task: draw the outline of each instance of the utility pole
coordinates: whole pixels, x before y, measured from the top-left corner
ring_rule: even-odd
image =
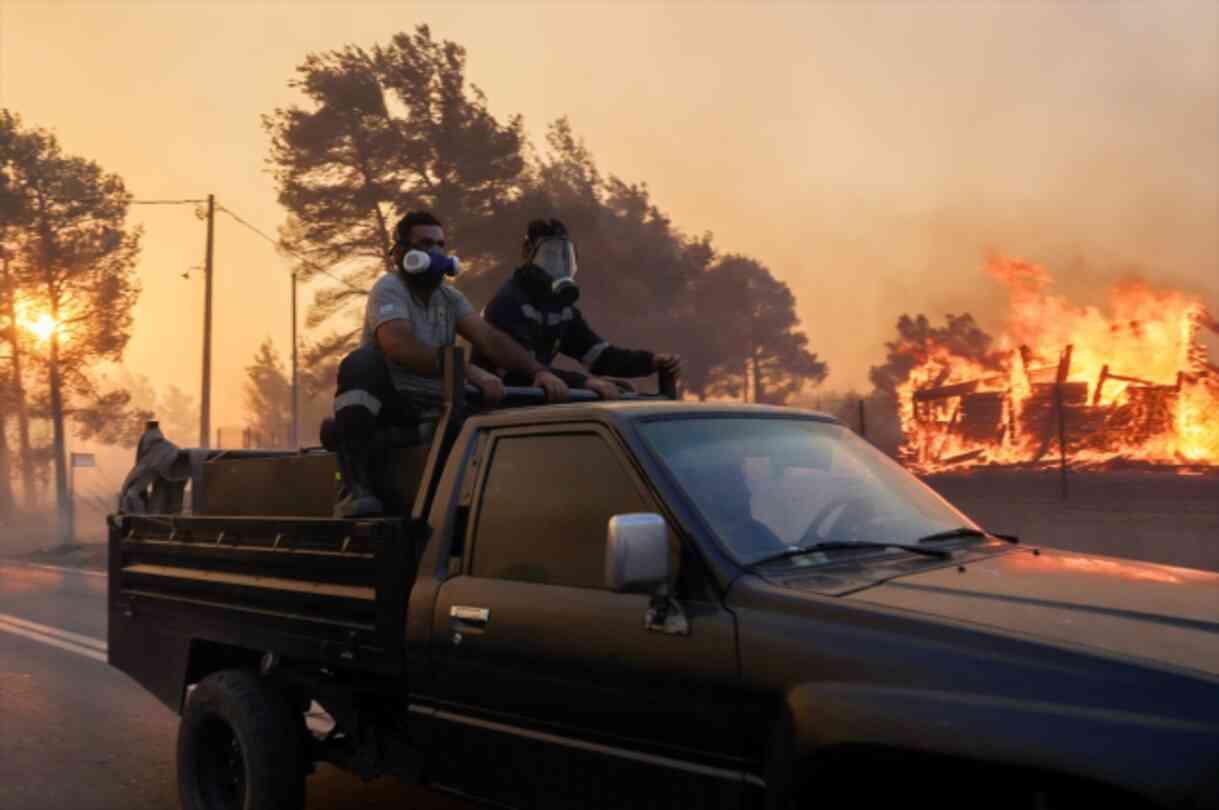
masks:
[[[210,447],[210,404],[212,309],[213,285],[213,252],[215,209],[215,201],[213,193],[207,196],[207,220],[205,266],[205,294],[201,400],[200,409],[200,448]]]
[[[299,392],[297,316],[298,273],[294,270],[291,276],[291,313],[292,321],[291,330],[292,352],[292,419],[290,445],[293,449],[299,448],[300,397]]]

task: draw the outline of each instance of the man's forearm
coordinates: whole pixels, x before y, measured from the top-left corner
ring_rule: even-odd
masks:
[[[483,379],[492,378],[498,379],[495,374],[484,369],[472,363],[466,366],[466,374],[470,381],[475,382]]]
[[[583,388],[589,379],[588,375],[569,370],[551,367],[546,370],[556,376],[571,388]],[[503,380],[506,385],[513,386],[530,386],[534,375],[523,371],[510,371],[504,374]]]

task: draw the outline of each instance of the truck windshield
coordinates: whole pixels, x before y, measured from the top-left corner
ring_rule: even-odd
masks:
[[[647,442],[737,562],[747,565],[792,547],[829,542],[912,543],[929,536],[958,529],[977,529],[976,524],[892,460],[841,425],[807,419],[714,417],[645,422],[639,426]],[[780,564],[811,564],[818,561],[795,556]]]

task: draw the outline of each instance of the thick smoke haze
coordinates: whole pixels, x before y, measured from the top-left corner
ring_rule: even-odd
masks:
[[[469,50],[469,73],[500,118],[521,112],[536,143],[549,120],[567,114],[604,171],[648,184],[659,204],[690,234],[712,231],[720,249],[755,255],[793,287],[812,348],[831,364],[830,388],[862,387],[900,313],[973,312],[988,329],[1000,328],[1004,292],[981,271],[987,255],[1001,252],[1047,265],[1062,292],[1079,301],[1099,300],[1098,288],[1129,274],[1194,291],[1219,310],[1219,8],[1205,3],[1043,5],[1014,4],[604,7],[524,6],[321,6],[4,5],[0,22],[0,104],[58,133],[67,148],[121,174],[138,198],[196,197],[208,194],[271,233],[283,218],[263,164],[268,146],[258,116],[300,99],[286,84],[307,53],[353,43],[369,46],[422,22]],[[188,209],[138,209],[147,231],[140,270],[144,288],[128,365],[160,384],[198,390],[201,274],[180,275],[202,261],[203,229]],[[221,218],[217,238],[216,425],[241,422],[240,374],[264,336],[288,347],[288,265],[256,237]]]

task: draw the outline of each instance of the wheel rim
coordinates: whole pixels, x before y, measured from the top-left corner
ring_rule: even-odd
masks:
[[[199,775],[198,791],[207,808],[218,810],[242,810],[245,788],[245,769],[243,752],[236,735],[227,722],[214,715],[206,718],[200,728]]]

